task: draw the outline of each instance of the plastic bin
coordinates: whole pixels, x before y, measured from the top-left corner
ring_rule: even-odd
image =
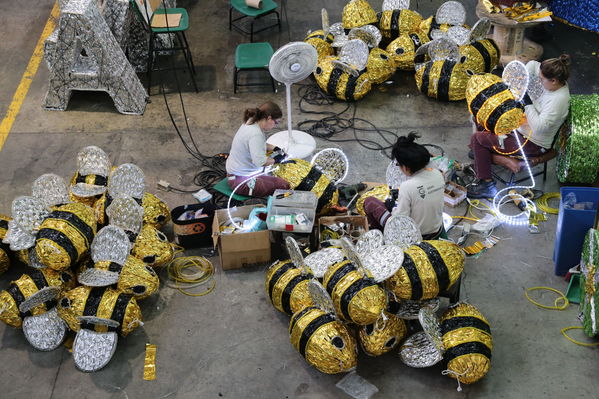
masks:
[[[581,252],[584,239],[587,232],[593,225],[599,202],[599,188],[575,187],[563,187],[559,190],[561,195],[555,241],[553,258],[555,265],[555,274],[559,276],[563,276],[567,273],[569,269],[579,264],[581,256]],[[578,203],[583,202],[593,202],[592,210],[564,209],[564,203],[567,195],[571,192],[575,194]]]
[[[267,217],[267,225],[269,230],[294,232],[299,233],[307,233],[311,232],[315,221],[316,211],[318,200],[317,196],[313,192],[307,191],[281,190],[276,190],[273,195],[269,200],[269,211]],[[276,197],[285,194],[289,194],[288,196],[281,198]]]
[[[171,215],[174,226],[174,231],[177,243],[185,248],[210,247],[213,245],[212,236],[212,224],[216,207],[210,203],[202,203],[200,204],[183,205],[175,208],[171,211]],[[181,215],[188,211],[197,211],[201,209],[206,216],[198,218],[183,220],[177,220]]]

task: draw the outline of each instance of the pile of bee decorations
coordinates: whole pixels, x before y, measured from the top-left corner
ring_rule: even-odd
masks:
[[[346,238],[321,243],[321,249],[304,257],[292,237],[286,241],[290,259],[276,262],[266,271],[265,282],[266,293],[276,309],[291,316],[289,331],[291,344],[310,364],[323,373],[332,374],[352,371],[357,365],[359,345],[367,355],[378,356],[398,348],[401,360],[410,367],[430,367],[442,361],[443,374],[468,384],[483,378],[490,368],[492,340],[488,322],[474,306],[464,303],[459,303],[449,308],[439,319],[436,314],[440,303],[439,295],[459,284],[464,264],[464,254],[453,242],[438,240],[423,241],[414,220],[404,216],[391,216],[384,231],[371,230],[361,236],[354,245]],[[418,319],[423,330],[408,337],[408,323],[417,323]]]
[[[68,184],[63,178],[53,174],[44,174],[33,182],[31,196],[16,197],[12,204],[12,217],[4,217],[0,230],[4,253],[0,254],[3,269],[8,268],[9,254],[27,264],[24,273],[0,293],[0,320],[13,327],[22,329],[27,340],[36,349],[46,351],[57,349],[66,337],[69,329],[76,333],[72,350],[75,364],[80,370],[89,372],[99,370],[109,362],[116,348],[118,334],[126,336],[143,323],[138,301],[156,292],[159,286],[159,279],[155,270],[173,259],[174,249],[160,229],[171,218],[167,205],[152,194],[145,192],[144,173],[135,164],[124,164],[113,168],[107,154],[97,146],[82,148],[77,157],[77,171]]]
[[[434,16],[425,19],[418,13],[409,9],[410,0],[385,0],[382,5],[382,11],[377,13],[366,0],[350,0],[343,10],[342,21],[329,25],[328,13],[322,9],[322,29],[309,33],[304,41],[314,46],[318,53],[319,60],[314,76],[320,88],[329,95],[345,101],[358,100],[367,94],[375,84],[380,84],[391,78],[397,69],[416,72],[415,77],[419,90],[430,97],[445,101],[464,100],[467,80],[473,74],[489,72],[499,63],[499,50],[493,40],[485,38],[491,23],[485,19],[478,21],[471,30],[465,25],[466,11],[459,1],[448,1],[441,5]]]

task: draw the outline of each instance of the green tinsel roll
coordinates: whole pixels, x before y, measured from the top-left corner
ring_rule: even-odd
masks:
[[[597,265],[599,262],[599,235],[598,231],[594,229],[590,229],[587,234],[582,248],[581,265],[582,272],[581,275],[581,286],[580,311],[582,315],[582,322],[584,331],[589,337],[593,337],[599,334],[599,274],[597,271]]]
[[[594,183],[599,169],[599,94],[590,95],[572,95],[570,101],[570,114],[568,120],[569,128],[562,131],[559,138],[559,153],[557,163],[557,174],[560,182],[583,183]]]

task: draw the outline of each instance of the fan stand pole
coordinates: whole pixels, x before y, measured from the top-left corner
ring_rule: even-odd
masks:
[[[292,130],[291,104],[291,85],[290,83],[286,83],[286,97],[287,115],[288,133],[288,137],[287,148],[284,150],[288,153],[294,142]]]

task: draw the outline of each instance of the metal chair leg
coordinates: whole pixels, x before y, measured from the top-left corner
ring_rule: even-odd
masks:
[[[185,45],[186,50],[189,57],[191,68],[193,75],[196,75],[195,66],[193,62],[193,60],[191,52],[190,47],[186,38],[185,32],[181,32]]]
[[[148,91],[148,96],[150,96],[152,71],[153,67],[154,43],[155,35],[152,33],[150,33],[149,47],[148,62],[147,68],[148,82],[147,93]]]
[[[234,72],[234,94],[238,93],[237,92],[238,75],[238,71],[239,71],[237,67],[235,67]]]
[[[232,28],[232,17],[233,7],[230,7],[229,12],[229,29],[231,32]]]
[[[543,182],[545,182],[547,177],[547,163],[549,162],[544,162],[543,173]]]
[[[188,43],[184,32],[179,32],[183,40],[178,37],[182,43],[184,57],[186,61],[186,64],[190,73],[190,77],[194,86],[196,93],[199,92],[195,78],[195,69],[192,58]]]
[[[279,31],[280,33],[281,31],[281,21],[279,13],[276,11],[273,12],[276,14],[277,18],[277,23]]]
[[[272,76],[270,76],[270,78],[273,91],[273,92],[277,93],[276,92],[275,82]],[[269,74],[270,75],[270,73],[267,68],[267,71]]]
[[[252,19],[251,23],[250,36],[250,43],[253,43],[254,26],[255,19]]]

